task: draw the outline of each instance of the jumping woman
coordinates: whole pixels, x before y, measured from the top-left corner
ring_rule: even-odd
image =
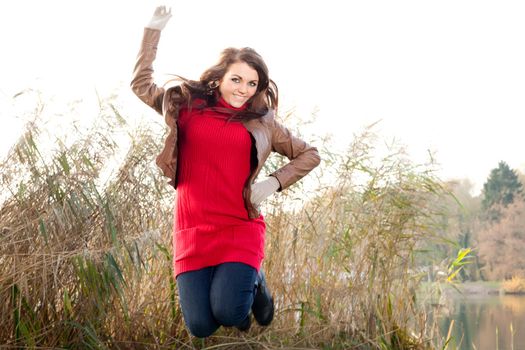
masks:
[[[275,119],[278,103],[277,85],[269,78],[267,66],[259,54],[251,48],[228,48],[223,51],[217,63],[205,71],[197,81],[178,77],[180,84],[169,88],[156,85],[153,78],[153,65],[161,33],[171,16],[171,10],[159,6],[145,29],[131,84],[132,91],[144,102],[164,117],[169,130],[163,150],[156,158],[157,164],[176,191],[173,240],[173,262],[180,303],[186,326],[194,336],[202,338],[212,335],[220,326],[233,327],[246,331],[250,328],[252,316],[260,326],[270,325],[274,315],[274,302],[261,267],[264,256],[266,222],[259,209],[260,203],[275,192],[283,191],[307,174],[321,162],[317,149],[296,137]],[[257,177],[271,152],[276,152],[288,158],[289,163],[259,181]]]

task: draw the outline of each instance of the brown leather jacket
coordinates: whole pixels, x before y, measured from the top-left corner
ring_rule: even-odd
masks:
[[[315,147],[310,146],[304,141],[292,135],[289,130],[274,119],[274,112],[270,111],[261,118],[250,120],[243,123],[255,143],[255,147],[257,154],[257,166],[251,173],[243,192],[245,206],[251,219],[259,216],[259,210],[250,202],[251,190],[251,185],[257,177],[270,153],[274,151],[286,157],[291,161],[270,175],[276,177],[280,184],[279,192],[288,187],[303,177],[320,163],[319,153]],[[176,189],[177,155],[177,127],[178,109],[169,111],[168,106],[168,98],[174,98],[180,90],[177,86],[169,88],[160,87],[154,83],[153,74],[153,66],[161,31],[145,28],[143,39],[138,55],[131,83],[132,90],[141,100],[164,116],[166,124],[171,128],[165,142],[164,150],[156,157],[156,162],[166,176],[170,179],[169,183]]]

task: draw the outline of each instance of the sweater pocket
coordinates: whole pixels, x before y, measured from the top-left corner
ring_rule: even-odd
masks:
[[[183,260],[187,262],[191,261],[206,266],[212,265],[227,253],[231,247],[231,243],[235,240],[230,226],[223,229],[204,229],[201,227],[194,227],[175,232],[173,238],[174,258],[175,262],[179,262]]]
[[[232,229],[234,237],[234,246],[237,251],[239,255],[253,256],[257,256],[258,258],[263,259],[264,255],[265,233],[264,226],[260,226],[259,224],[254,224],[250,223],[249,225],[236,227]]]
[[[173,240],[174,258],[175,261],[180,261],[184,259],[190,258],[196,255],[198,250],[199,244],[199,237],[198,230],[195,228],[183,229],[185,230],[176,231],[173,236]]]

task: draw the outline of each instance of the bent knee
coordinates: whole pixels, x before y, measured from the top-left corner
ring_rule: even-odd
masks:
[[[249,308],[238,308],[218,307],[213,310],[214,317],[218,323],[224,326],[229,327],[236,326],[240,324],[247,316],[249,312]]]
[[[189,321],[191,322],[186,322],[186,325],[192,335],[199,338],[205,338],[211,335],[217,330],[218,326],[214,324],[213,325],[205,322],[193,321]]]

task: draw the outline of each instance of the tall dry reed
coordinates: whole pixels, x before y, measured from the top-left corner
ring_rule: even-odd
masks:
[[[354,139],[345,152],[333,153],[329,141],[319,142],[323,163],[310,177],[310,185],[299,184],[277,196],[265,206],[267,226],[265,270],[278,307],[275,320],[267,330],[256,326],[246,335],[231,329],[222,329],[205,341],[193,339],[185,329],[177,301],[176,285],[172,276],[171,231],[173,193],[152,162],[164,138],[145,126],[131,132],[129,149],[118,165],[112,164],[120,148],[115,140],[126,126],[125,119],[109,101],[104,101],[95,124],[72,145],[67,147],[58,142],[52,155],[40,153],[38,122],[30,126],[1,165],[1,189],[7,198],[0,207],[0,298],[5,301],[0,307],[0,342],[9,346],[58,347],[75,349],[138,348],[295,348],[422,349],[431,348],[424,312],[416,306],[415,295],[418,279],[413,262],[416,244],[434,233],[436,219],[431,203],[444,192],[429,167],[412,165],[400,147],[389,147],[383,157],[378,157],[376,147],[380,142],[368,129]],[[271,158],[267,170],[282,164],[283,159]]]

